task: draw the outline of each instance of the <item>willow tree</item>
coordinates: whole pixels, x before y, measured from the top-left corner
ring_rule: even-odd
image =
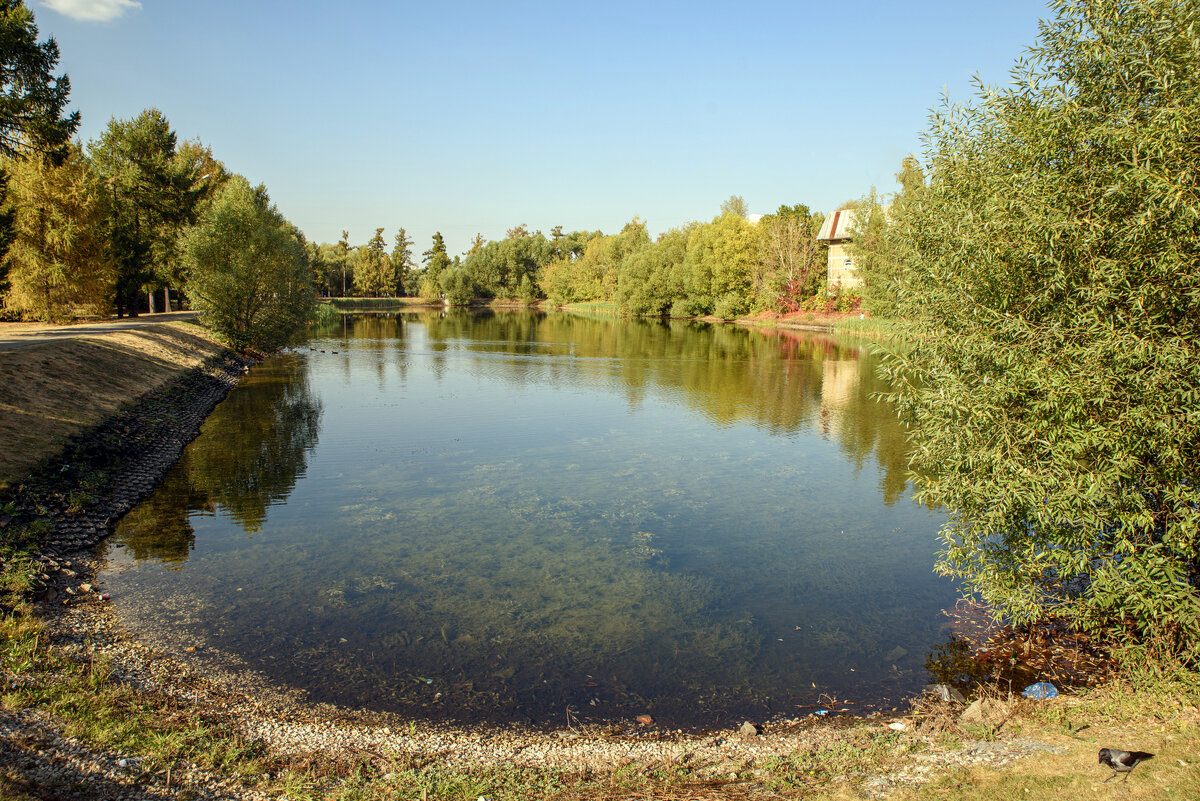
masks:
[[[204,323],[237,347],[267,351],[284,343],[311,317],[315,300],[304,237],[271,204],[264,187],[252,188],[242,176],[233,176],[220,189],[195,226],[186,233],[181,251],[186,271],[186,289],[193,305],[201,311]]]
[[[911,319],[917,348],[890,361],[894,375],[906,383],[898,402],[915,427],[915,466],[926,475],[921,494],[951,509],[939,566],[1019,623],[1055,617],[1082,628],[1122,632],[1173,644],[1193,660],[1200,654],[1200,357],[1200,5],[1196,0],[1057,0],[1036,44],[1015,66],[1009,88],[980,88],[976,104],[947,106],[932,116],[925,156],[930,185],[889,226],[905,252],[899,299]]]

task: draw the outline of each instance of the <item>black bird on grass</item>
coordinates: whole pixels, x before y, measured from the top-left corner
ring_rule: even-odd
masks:
[[[1129,773],[1141,762],[1151,759],[1154,755],[1150,753],[1137,751],[1132,752],[1116,749],[1102,748],[1099,752],[1099,764],[1105,765],[1112,768],[1114,774],[1104,781],[1106,783],[1116,776],[1118,772],[1126,774],[1122,781],[1127,781]]]

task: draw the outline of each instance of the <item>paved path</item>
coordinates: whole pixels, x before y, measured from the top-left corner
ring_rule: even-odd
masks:
[[[113,318],[106,320],[67,325],[56,325],[40,323],[0,323],[0,350],[18,349],[39,343],[98,335],[169,322],[195,319],[199,313],[195,311],[145,314],[132,318]]]

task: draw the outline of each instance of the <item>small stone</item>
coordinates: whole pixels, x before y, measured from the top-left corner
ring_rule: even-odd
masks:
[[[905,731],[907,727],[905,723],[898,721],[893,721],[888,723],[888,728],[897,731]]]
[[[80,585],[80,589],[84,592],[88,592],[89,593],[93,591],[93,586],[89,583],[84,583]]]
[[[647,714],[637,715],[636,720],[639,724],[648,725],[652,724],[654,722],[652,716]]]
[[[760,727],[755,723],[747,721],[743,723],[739,730],[739,734],[746,736],[758,736],[761,732]]]

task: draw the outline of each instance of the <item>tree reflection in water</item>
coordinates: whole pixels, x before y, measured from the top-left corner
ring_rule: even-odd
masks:
[[[248,533],[260,531],[271,506],[284,502],[306,469],[308,455],[317,445],[322,407],[311,391],[306,371],[298,362],[277,359],[252,371],[241,382],[256,391],[231,393],[211,414],[204,427],[237,433],[221,438],[201,437],[192,443],[155,493],[129,513],[117,531],[116,541],[126,546],[137,560],[152,558],[176,565],[186,560],[194,544],[194,531],[189,519],[194,513],[227,515]]]

